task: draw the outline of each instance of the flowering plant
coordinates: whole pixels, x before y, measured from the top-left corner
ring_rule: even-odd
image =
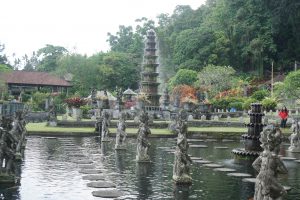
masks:
[[[140,93],[139,95],[138,93],[137,100],[140,102],[151,103],[151,101],[149,99],[148,95],[145,93]]]
[[[79,107],[82,106],[86,104],[87,102],[86,100],[79,97],[74,97],[66,99],[65,100],[65,101],[69,107],[81,108]]]

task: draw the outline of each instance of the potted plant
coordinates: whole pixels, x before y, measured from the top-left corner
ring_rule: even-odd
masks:
[[[71,107],[73,112],[72,113],[74,118],[78,121],[81,119],[81,115],[82,113],[80,107],[86,104],[88,102],[84,99],[79,97],[70,97],[72,98],[65,99],[66,104],[67,102],[68,107]]]

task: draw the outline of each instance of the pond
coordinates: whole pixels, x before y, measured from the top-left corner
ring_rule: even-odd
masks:
[[[150,154],[152,162],[147,164],[138,164],[135,162],[136,150],[136,141],[133,139],[127,139],[127,150],[122,152],[113,150],[114,141],[103,144],[101,150],[97,137],[74,138],[70,137],[55,138],[39,137],[28,137],[27,145],[25,151],[25,158],[21,168],[21,186],[0,190],[1,195],[0,199],[4,199],[13,200],[17,199],[26,200],[58,200],[62,199],[75,200],[87,200],[102,199],[92,196],[92,192],[100,189],[87,187],[88,180],[83,180],[84,174],[80,173],[80,167],[76,162],[82,159],[88,159],[93,161],[93,166],[102,170],[106,180],[110,181],[116,184],[117,189],[125,193],[120,199],[179,199],[183,200],[192,199],[198,199],[213,200],[217,199],[228,200],[235,200],[248,199],[253,196],[254,188],[254,183],[242,181],[242,178],[228,176],[226,172],[219,172],[197,163],[192,163],[191,170],[193,181],[192,187],[184,187],[174,186],[172,179],[173,162],[174,158],[173,151],[176,139],[151,139],[151,145]],[[207,145],[207,148],[190,148],[189,152],[192,157],[201,157],[214,163],[221,164],[225,167],[235,169],[239,172],[244,172],[254,174],[252,168],[242,166],[234,164],[231,155],[231,149],[244,146],[241,141],[228,141],[226,142],[209,140],[207,141],[193,141],[192,144],[198,144]],[[286,198],[292,200],[299,199],[300,193],[299,181],[300,179],[300,171],[299,164],[293,161],[284,161],[289,171],[288,175],[279,177],[281,184],[293,187]],[[284,150],[288,147],[283,145],[280,153],[284,156],[291,156],[299,158],[298,154],[291,155]],[[216,149],[217,146],[228,147],[228,149]]]

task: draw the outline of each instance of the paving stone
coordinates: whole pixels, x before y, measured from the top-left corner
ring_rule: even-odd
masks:
[[[203,166],[211,168],[220,168],[224,166],[219,164],[215,164],[211,163],[213,164],[204,164]]]
[[[300,160],[295,160],[295,162],[300,163]]]
[[[202,160],[202,158],[200,157],[190,157],[192,161],[193,160]]]
[[[82,169],[78,172],[80,173],[87,174],[97,174],[102,173],[102,171],[98,169]]]
[[[217,140],[215,139],[206,139],[205,142],[217,142]]]
[[[115,189],[113,190],[107,190],[93,191],[92,194],[93,196],[105,198],[117,198],[124,195],[121,191]]]
[[[89,187],[98,188],[113,188],[117,186],[113,183],[104,181],[95,181],[97,182],[93,182],[87,183],[88,188]]]
[[[222,142],[234,142],[236,140],[228,139],[222,139]]]
[[[57,137],[42,137],[45,139],[57,139]]]
[[[190,148],[208,148],[208,146],[206,145],[189,145]]]
[[[85,180],[89,180],[91,181],[104,180],[105,179],[104,175],[86,175],[82,177],[84,181]]]
[[[227,168],[218,168],[214,169],[214,171],[227,172],[235,172],[236,170],[235,169]]]
[[[239,177],[251,177],[252,175],[251,174],[243,173],[229,173],[226,175],[230,176]]]
[[[68,153],[68,156],[79,157],[87,157],[83,154],[77,153]]]
[[[200,139],[187,139],[188,142],[204,142],[204,140]]]
[[[217,146],[213,148],[217,149],[228,149],[230,147],[220,146]]]

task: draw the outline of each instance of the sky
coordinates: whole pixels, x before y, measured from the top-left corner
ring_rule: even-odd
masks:
[[[119,25],[134,25],[134,20],[145,16],[149,19],[155,20],[156,16],[162,13],[167,13],[171,14],[177,5],[190,5],[194,10],[206,1],[204,0],[107,0],[0,0],[1,4],[0,21],[0,43],[5,45],[5,49],[4,53],[9,56],[9,60],[13,60],[13,53],[18,57],[22,57],[25,53],[29,55],[48,44],[62,46],[73,52],[90,55],[101,51],[105,52],[109,50],[109,45],[106,41],[108,32],[115,34],[118,30]]]

